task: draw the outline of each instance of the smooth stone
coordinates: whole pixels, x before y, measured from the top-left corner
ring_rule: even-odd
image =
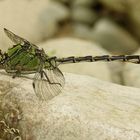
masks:
[[[77,23],[73,23],[72,26],[72,36],[85,39],[89,40],[89,39],[91,35],[91,28],[85,24]]]
[[[109,10],[110,9],[120,13],[125,13],[128,11],[125,11],[129,9],[125,8],[128,6],[128,1],[130,0],[124,0],[126,1],[122,0],[114,0],[116,1],[112,0],[99,0],[99,2],[101,2],[106,8],[107,6]]]
[[[73,21],[82,23],[91,24],[92,24],[96,21],[97,17],[96,13],[91,9],[87,7],[81,6],[76,6],[72,8],[71,17]]]
[[[74,0],[73,2],[73,6],[87,6],[91,7],[98,1],[94,0]]]
[[[10,77],[0,73],[0,90],[4,95],[0,103],[1,110],[0,111],[4,114],[0,117],[8,116],[4,119],[10,127],[17,128],[22,136],[22,139],[47,140],[84,140],[86,139],[91,140],[95,139],[100,140],[112,140],[117,139],[122,140],[126,139],[133,140],[140,138],[140,113],[139,109],[140,103],[140,89],[127,87],[109,83],[101,81],[91,77],[66,73],[65,76],[66,80],[66,84],[64,89],[62,93],[51,100],[47,102],[39,100],[35,95],[32,89],[32,80],[27,79],[23,78],[10,79],[11,83],[8,83]],[[7,85],[4,88],[3,85]]]
[[[68,4],[74,1],[72,0],[54,0],[52,1],[60,2],[64,4]]]
[[[137,41],[125,30],[116,24],[111,21],[107,19],[102,19],[97,22],[96,23],[91,32],[92,32],[91,37],[94,40],[92,41],[96,41],[100,44],[106,49],[115,54],[131,54],[139,48],[139,45]]]
[[[56,35],[59,31],[59,25],[58,23],[68,19],[70,14],[68,8],[67,8],[61,4],[57,2],[49,2],[49,6],[41,13],[40,18],[40,26],[42,35],[42,39],[44,39],[44,40],[52,37]]]
[[[50,1],[49,4],[49,6],[43,11],[41,15],[41,19],[45,21],[46,23],[47,20],[51,20],[62,21],[70,18],[70,13],[69,9],[65,6],[58,2]]]
[[[8,0],[3,0],[5,1],[0,1],[0,15],[1,19],[0,28],[0,48],[4,50],[8,50],[6,49],[12,46],[10,45],[13,44],[5,34],[4,35],[3,28],[6,28],[10,30],[16,34],[36,44],[36,43],[41,41],[43,37],[42,31],[42,27],[43,25],[39,22],[41,22],[40,17],[41,13],[48,7],[49,7],[49,3],[48,0],[42,0],[41,2],[37,0],[33,0],[29,1],[25,0],[26,1],[18,0],[12,0],[14,1]],[[47,30],[45,35],[46,37],[47,32]],[[45,25],[44,25],[45,27],[47,26]]]
[[[132,86],[135,87],[140,88],[140,73],[139,75],[140,71],[140,64],[126,63],[126,64],[123,69],[123,74],[124,84],[128,86]],[[136,52],[135,53],[136,55],[140,55],[140,49]]]
[[[46,42],[40,44],[39,47],[39,48],[43,48],[49,56],[65,57],[74,56],[82,56],[91,55],[95,56],[98,55],[102,55],[109,54],[108,52],[101,48],[101,46],[100,46],[95,43],[90,43],[90,42],[78,39],[70,38],[61,38],[59,39],[53,39]],[[108,64],[104,62],[90,63],[84,62],[86,63],[82,63],[70,64],[60,65],[60,69],[63,71],[73,73],[83,74],[93,76],[103,80],[112,81],[111,72],[112,70],[109,69]],[[102,74],[102,71],[104,71],[104,74]]]
[[[139,17],[140,9],[140,1],[138,0],[132,0],[134,1],[128,0],[130,2],[128,4],[131,10],[129,10],[127,11],[129,18],[129,24],[128,22],[129,27],[133,33],[138,39],[139,41],[140,37],[140,29],[139,31],[140,27],[140,15]]]
[[[41,40],[45,40],[55,36],[59,31],[59,26],[56,20],[53,19],[49,20],[45,19],[47,20],[41,18],[42,22],[40,24],[40,31],[41,35],[39,36],[43,39]]]

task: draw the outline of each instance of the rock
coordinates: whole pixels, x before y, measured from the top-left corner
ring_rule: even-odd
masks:
[[[41,28],[40,26],[40,31],[42,40],[45,40],[54,36],[58,33],[59,29],[59,27],[57,21],[52,19],[50,20],[41,19],[42,21],[40,24]]]
[[[55,2],[51,1],[50,3],[49,1],[49,6],[45,9],[41,16],[42,20],[46,21],[49,20],[63,21],[64,20],[69,19],[70,15],[70,13],[69,9],[65,6],[57,2]]]
[[[73,5],[76,6],[87,6],[92,7],[96,2],[96,0],[75,0],[74,2],[73,0]]]
[[[85,39],[89,39],[91,35],[91,28],[89,27],[85,24],[78,23],[74,23],[72,26],[72,35],[75,37],[77,37]]]
[[[131,86],[140,88],[140,74],[139,76],[140,69],[140,65],[138,64],[137,64],[128,63],[124,66],[123,73],[124,84],[128,86]],[[139,55],[140,54],[140,50],[138,50],[135,54]]]
[[[73,21],[82,23],[91,24],[92,24],[96,21],[97,17],[96,13],[91,9],[87,7],[79,6],[74,6],[72,9],[71,17]]]
[[[12,127],[18,129],[22,138],[23,139],[46,140],[44,139],[53,140],[59,139],[62,140],[84,140],[88,138],[88,140],[92,140],[94,139],[101,140],[107,139],[112,140],[117,139],[122,140],[126,139],[133,140],[140,138],[140,122],[139,118],[140,114],[139,110],[140,102],[140,89],[133,88],[121,86],[105,82],[86,76],[70,74],[66,73],[65,76],[66,80],[66,84],[64,89],[62,93],[51,100],[47,102],[39,100],[37,98],[32,90],[31,84],[32,80],[21,78],[11,79],[10,88],[8,92],[8,85],[9,76],[0,73],[0,91],[5,95],[1,99],[0,106],[1,112],[4,114],[0,117],[7,116],[3,121],[7,121],[7,125]],[[7,84],[6,88],[3,87],[3,85]]]
[[[8,29],[34,43],[39,42],[41,41],[43,37],[42,33],[42,29],[40,17],[41,13],[49,6],[48,0],[42,0],[41,2],[36,0],[26,1],[28,0],[21,1],[23,0],[12,0],[14,1],[6,0],[2,0],[4,1],[0,1],[0,15],[1,19],[0,33],[0,48],[4,49],[5,51],[10,45],[11,47],[11,41],[7,38],[3,32],[3,29],[4,27]],[[47,30],[45,35],[46,37],[47,32]]]
[[[98,21],[93,28],[91,38],[95,41],[96,41],[100,44],[105,48],[111,52],[113,52],[115,54],[131,54],[135,51],[136,51],[139,46],[138,42],[125,30],[119,26],[109,20],[105,19],[102,19]]]
[[[109,53],[107,52],[100,47],[100,46],[95,43],[91,43],[89,42],[76,39],[68,38],[63,38],[61,39],[54,39],[43,43],[39,45],[38,44],[39,48],[44,48],[42,49],[46,50],[46,53],[49,53],[50,57],[52,55],[54,55],[58,57],[62,57],[77,56],[81,56],[92,55],[94,56],[99,55],[104,55]],[[111,74],[110,70],[107,63],[98,62],[96,63],[82,63],[72,64],[60,65],[61,70],[66,72],[82,74],[90,75],[104,80],[111,81],[112,81]],[[103,70],[105,74],[101,74]],[[52,53],[54,54],[51,54]]]
[[[40,18],[40,26],[42,34],[42,38],[46,39],[47,38],[53,37],[57,32],[58,34],[59,28],[58,23],[68,19],[70,15],[68,8],[67,8],[61,4],[57,2],[49,2],[49,6],[41,13]]]
[[[139,16],[140,8],[140,1],[138,0],[132,0],[134,1],[129,0],[129,6],[128,4],[129,7],[128,8],[132,10],[128,10],[129,21],[128,26],[129,24],[129,27],[133,33],[138,39],[139,41],[140,37],[140,29],[139,31],[140,27],[140,14]]]
[[[54,0],[52,1],[61,2],[63,4],[71,4],[69,3],[73,2],[73,0],[69,1],[70,0]]]
[[[100,2],[107,7],[112,10],[120,13],[125,13],[127,10],[128,2],[129,0],[124,1],[122,0],[115,0],[117,1],[111,0],[99,0],[99,2]]]

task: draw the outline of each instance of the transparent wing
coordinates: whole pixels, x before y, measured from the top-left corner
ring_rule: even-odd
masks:
[[[58,68],[53,68],[55,69],[51,70],[46,69],[44,70],[40,73],[36,73],[34,78],[33,85],[35,92],[37,96],[38,97],[43,100],[47,100],[46,101],[51,99],[61,93],[62,88],[63,89],[65,82],[65,81],[64,77],[62,73]]]
[[[25,39],[15,34],[8,30],[9,29],[4,28],[4,31],[5,33],[14,43],[24,45],[24,44],[28,44],[36,48],[39,48],[37,46],[31,43]]]

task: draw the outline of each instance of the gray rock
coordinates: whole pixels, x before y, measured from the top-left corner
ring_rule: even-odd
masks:
[[[140,73],[139,75],[140,69],[140,65],[138,64],[137,64],[128,63],[124,66],[123,73],[124,84],[128,86],[131,86],[140,88]],[[140,55],[140,50],[139,50],[134,54],[139,55]]]
[[[41,20],[44,21],[51,20],[62,21],[68,19],[70,17],[70,13],[69,9],[60,3],[59,2],[55,2],[51,1],[50,3],[49,1],[49,6],[42,12],[40,16],[41,16]]]
[[[127,13],[125,12],[129,9],[127,9],[128,5],[128,1],[130,0],[124,0],[126,1],[122,0],[114,0],[116,1],[112,0],[99,0],[101,3],[110,9],[121,13]]]
[[[79,22],[83,23],[92,24],[96,21],[97,17],[96,13],[91,9],[90,9],[87,7],[80,6],[77,6],[73,7],[71,15],[72,20],[76,21],[74,22]]]
[[[45,38],[43,39],[53,37],[57,32],[58,34],[59,29],[58,24],[58,22],[62,21],[61,22],[68,19],[70,14],[68,8],[67,8],[61,4],[57,2],[50,2],[48,7],[40,14],[40,25],[41,31],[40,31],[42,35],[42,38]]]
[[[7,121],[7,125],[14,128],[18,129],[22,138],[22,139],[45,140],[87,140],[85,139],[91,140],[95,139],[99,140],[103,140],[107,139],[112,140],[117,139],[122,140],[126,139],[133,140],[138,140],[140,137],[140,122],[139,118],[140,114],[139,110],[140,102],[140,89],[133,88],[121,86],[105,82],[92,78],[88,76],[83,76],[71,74],[66,73],[65,76],[66,80],[66,84],[64,89],[61,95],[57,96],[51,100],[47,102],[42,101],[37,98],[33,92],[31,84],[31,80],[22,78],[11,79],[10,88],[8,92],[9,85],[8,83],[9,77],[0,73],[0,88],[1,86],[0,90],[5,96],[1,97],[0,108],[2,113],[1,118],[5,116],[4,121]],[[6,88],[3,87],[6,84]]]
[[[59,30],[59,27],[57,21],[53,19],[47,20],[48,19],[43,19],[40,24],[40,30],[41,38],[45,40],[46,39],[50,38],[57,34]]]
[[[24,0],[26,1],[18,0],[13,0],[15,1],[8,0],[4,0],[0,2],[0,14],[1,20],[0,18],[1,23],[0,30],[0,48],[5,49],[5,50],[10,46],[11,42],[8,38],[4,35],[3,30],[4,27],[25,38],[32,42],[37,43],[35,42],[40,42],[42,39],[41,27],[40,22],[40,13],[45,10],[47,6],[49,6],[48,0],[42,0],[41,2],[36,0],[30,1]]]
[[[119,26],[109,20],[105,19],[102,19],[98,21],[93,28],[91,38],[95,41],[96,41],[100,44],[106,49],[115,54],[125,54],[132,53],[137,50],[137,49],[139,46],[138,42],[125,30]]]
[[[129,26],[135,35],[135,37],[136,35],[139,40],[140,38],[140,29],[139,31],[140,27],[140,13],[139,15],[140,11],[140,1],[138,0],[132,0],[134,1],[129,0],[129,9],[130,9],[132,10],[128,10],[128,14],[129,18],[130,21]]]
[[[52,1],[60,2],[66,4],[73,2],[73,0],[54,0]]]
[[[74,0],[73,3],[74,6],[87,6],[91,7],[98,1],[96,0]]]
[[[85,39],[89,39],[91,35],[91,28],[85,24],[77,23],[73,23],[72,26],[72,35],[75,37],[77,37]]]

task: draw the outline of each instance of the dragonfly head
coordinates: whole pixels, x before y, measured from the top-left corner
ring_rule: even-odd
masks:
[[[6,52],[4,53],[3,54],[2,50],[0,50],[0,64],[4,64],[5,60],[8,58],[8,54]]]

